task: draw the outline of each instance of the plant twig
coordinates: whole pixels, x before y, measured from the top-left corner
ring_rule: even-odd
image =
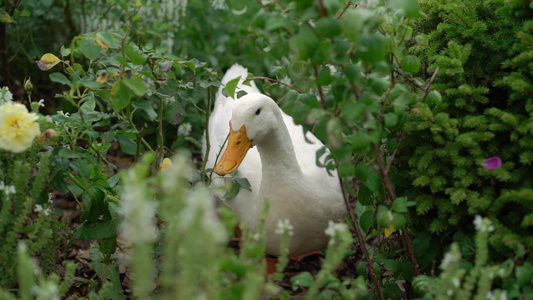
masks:
[[[317,80],[317,86],[320,98],[320,102],[323,110],[324,110],[328,109],[326,108],[325,97],[322,88],[318,82],[318,78],[319,74],[318,73],[318,69],[316,64],[313,64],[314,71],[315,75],[315,79]]]
[[[367,272],[369,272],[371,281],[376,291],[379,300],[384,300],[384,298],[381,290],[381,286],[379,282],[378,278],[373,266],[373,263],[368,252],[366,248],[366,243],[363,236],[362,232],[357,219],[349,202],[343,179],[339,175],[339,181],[341,186],[344,202],[349,215],[350,219],[355,230],[355,233],[361,250],[363,254],[363,257],[367,265]]]
[[[386,192],[388,197],[385,197],[385,204],[390,205],[395,201],[396,197],[386,168],[380,151],[378,145],[374,144],[372,146],[374,152],[377,165],[378,165],[379,171],[384,183]],[[411,240],[406,225],[402,230],[402,237],[404,241],[412,264],[415,272],[417,276],[421,274],[419,266],[413,249]]]
[[[274,79],[262,76],[253,76],[255,77],[250,77],[246,79],[249,80],[260,79],[262,80],[272,82],[285,86],[298,92],[298,93],[302,94],[305,92],[301,90],[296,88],[296,87],[290,85],[276,79]]]
[[[205,170],[210,150],[211,144],[210,146],[209,127],[209,117],[210,119],[212,101],[211,94],[211,86],[209,86],[207,92],[208,93],[207,98],[208,103],[207,104],[205,125],[206,131],[205,138],[206,144],[204,157],[201,169],[201,178],[205,185],[209,185],[207,181],[206,174]]]
[[[433,82],[434,81],[439,70],[439,67],[437,67],[433,73],[429,81],[426,85],[421,96],[422,101],[426,97],[430,87]]]

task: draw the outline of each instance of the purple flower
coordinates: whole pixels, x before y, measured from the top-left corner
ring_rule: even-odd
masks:
[[[483,165],[483,167],[487,169],[492,170],[499,168],[501,168],[502,164],[502,163],[501,159],[497,156],[495,156],[485,159],[485,161]]]

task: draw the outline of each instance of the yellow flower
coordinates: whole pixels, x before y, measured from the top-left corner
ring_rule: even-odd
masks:
[[[172,162],[170,158],[164,158],[164,159],[161,164],[160,167],[160,171],[164,171],[170,167],[172,163]]]
[[[39,124],[37,123],[38,117],[35,113],[29,113],[26,107],[22,104],[11,102],[6,102],[0,106],[0,148],[6,150],[17,153],[25,150],[31,146],[34,138],[40,134]]]

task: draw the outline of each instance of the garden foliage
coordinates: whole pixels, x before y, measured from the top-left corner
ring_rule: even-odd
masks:
[[[11,148],[0,149],[0,268],[0,295],[5,298],[64,297],[75,286],[87,284],[89,299],[138,297],[227,299],[288,298],[291,292],[280,288],[288,258],[280,256],[278,273],[265,278],[264,235],[244,230],[239,254],[226,247],[237,221],[227,208],[215,209],[209,174],[201,153],[202,138],[223,70],[236,62],[248,67],[252,79],[298,123],[324,141],[331,152],[322,161],[326,148],[317,153],[317,164],[339,175],[347,205],[346,226],[332,223],[326,232],[332,237],[319,273],[303,272],[289,279],[293,290],[304,291],[308,299],[422,298],[427,299],[506,297],[519,300],[531,292],[532,207],[533,65],[532,7],[530,1],[347,0],[254,1],[103,0],[92,1],[41,1],[35,6],[23,1],[0,1],[0,86],[9,85],[16,100],[31,102],[35,113],[43,103],[39,123],[42,133],[28,150],[15,154]],[[52,271],[57,258],[63,262],[65,253],[56,254],[58,247],[69,249],[77,239],[90,240],[90,265],[96,276],[87,280],[74,275],[74,264],[67,264],[63,281]],[[78,226],[66,234],[47,198],[51,191],[74,198],[82,212]],[[343,260],[345,267],[357,270],[357,278],[332,275]],[[131,294],[123,288],[119,265],[127,265]],[[247,184],[235,179],[224,197],[230,197]],[[290,226],[279,223],[284,246],[290,238]],[[485,166],[488,157],[503,161],[501,167]],[[43,272],[32,273],[32,256]],[[233,95],[236,81],[222,88]],[[8,88],[1,89],[0,97],[8,97]],[[125,259],[117,256],[117,249],[127,254]]]

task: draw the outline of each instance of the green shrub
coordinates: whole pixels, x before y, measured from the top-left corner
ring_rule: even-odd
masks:
[[[471,220],[477,213],[490,218],[496,230],[490,237],[490,244],[497,249],[500,255],[492,258],[499,261],[507,257],[510,250],[518,255],[533,246],[532,226],[533,192],[533,172],[531,168],[533,128],[532,59],[531,40],[533,36],[531,19],[533,12],[527,1],[502,2],[498,1],[422,1],[422,7],[427,15],[416,24],[421,42],[411,47],[427,63],[421,75],[427,77],[438,71],[432,86],[433,91],[411,110],[401,157],[405,178],[413,184],[403,192],[417,202],[416,213],[421,216],[416,223],[417,228],[442,236],[446,244],[452,238],[458,242],[473,232]],[[486,158],[497,156],[503,161],[501,168],[490,170],[483,167]],[[432,248],[438,248],[436,237],[432,242]],[[468,258],[472,258],[472,253],[463,253]]]

